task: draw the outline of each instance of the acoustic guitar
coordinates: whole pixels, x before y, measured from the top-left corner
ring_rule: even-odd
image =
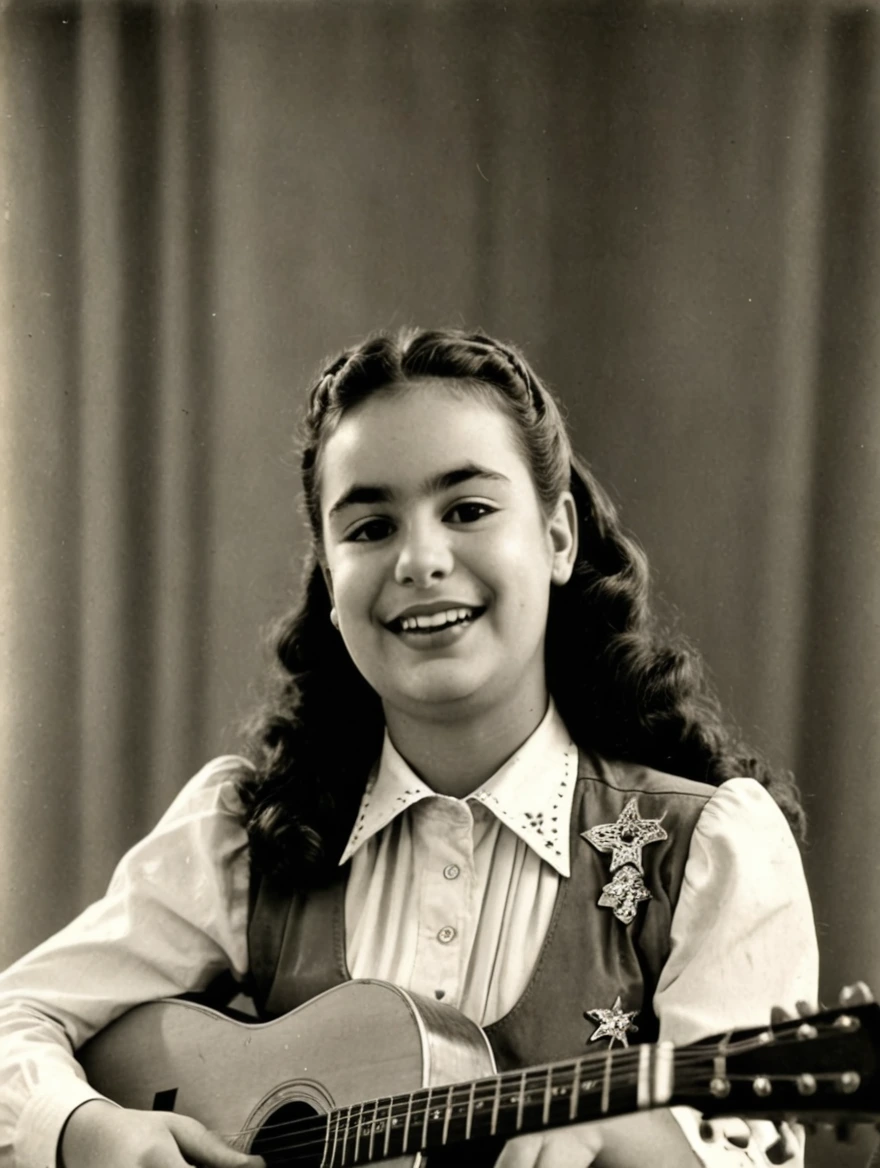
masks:
[[[434,1164],[434,1149],[453,1150],[458,1165],[473,1160],[468,1151],[521,1133],[679,1103],[713,1115],[877,1122],[880,1117],[880,1006],[875,1003],[835,1009],[768,1028],[736,1031],[681,1048],[661,1043],[587,1051],[578,1058],[498,1074],[485,1033],[451,1006],[416,996],[388,983],[368,980],[343,983],[279,1019],[265,1023],[243,1022],[191,1001],[166,1000],[133,1008],[85,1045],[78,1055],[93,1086],[124,1107],[179,1111],[223,1134],[235,1148],[262,1155],[270,1166],[297,1168],[343,1168],[390,1159],[399,1168]]]

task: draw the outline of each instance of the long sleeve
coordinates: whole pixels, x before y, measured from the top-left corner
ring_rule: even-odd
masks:
[[[681,894],[671,928],[671,953],[659,981],[654,1000],[662,1039],[682,1045],[734,1027],[768,1024],[772,1005],[780,1005],[794,1012],[798,1000],[816,1001],[818,992],[818,950],[809,897],[798,848],[779,809],[765,789],[754,780],[744,778],[727,781],[708,803],[693,833]],[[675,1109],[676,1117],[693,1139],[696,1150],[710,1168],[724,1164],[728,1168],[767,1163],[757,1148],[768,1140],[768,1125],[757,1125],[750,1158],[723,1143],[705,1145],[695,1137],[697,1119],[685,1109]]]
[[[203,988],[224,969],[241,979],[248,969],[246,940],[248,884],[247,840],[238,818],[239,806],[233,779],[245,763],[228,756],[210,763],[186,786],[152,832],[121,859],[105,896],[61,931],[0,975],[0,1168],[55,1168],[58,1137],[70,1112],[97,1095],[86,1082],[73,1052],[101,1028],[136,1004]]]

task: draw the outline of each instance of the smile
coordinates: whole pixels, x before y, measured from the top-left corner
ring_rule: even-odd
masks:
[[[453,607],[435,613],[405,616],[394,620],[388,626],[393,632],[423,635],[431,635],[458,626],[470,624],[484,612],[486,608]]]

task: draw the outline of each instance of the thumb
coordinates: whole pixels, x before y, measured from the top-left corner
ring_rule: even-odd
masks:
[[[217,1134],[207,1129],[199,1122],[186,1116],[170,1115],[168,1119],[168,1126],[181,1151],[188,1160],[202,1168],[267,1168],[262,1157],[248,1155],[232,1148]]]

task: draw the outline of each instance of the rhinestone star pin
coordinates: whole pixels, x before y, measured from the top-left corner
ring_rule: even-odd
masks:
[[[668,833],[661,827],[660,820],[640,819],[637,800],[634,796],[626,805],[615,823],[597,825],[580,834],[599,851],[612,853],[610,868],[612,872],[626,864],[632,864],[643,874],[642,849],[648,844],[666,839]]]
[[[627,1012],[621,1009],[621,997],[619,993],[611,1009],[592,1009],[584,1012],[584,1017],[600,1023],[588,1041],[594,1042],[602,1038],[610,1038],[609,1049],[613,1046],[615,1040],[620,1041],[624,1047],[628,1047],[627,1031],[637,1032],[638,1028],[632,1021],[637,1015],[638,1011]]]
[[[629,925],[636,915],[640,901],[651,899],[652,895],[638,871],[632,865],[628,865],[618,871],[610,882],[604,886],[598,902],[599,907],[610,907],[619,921]]]

